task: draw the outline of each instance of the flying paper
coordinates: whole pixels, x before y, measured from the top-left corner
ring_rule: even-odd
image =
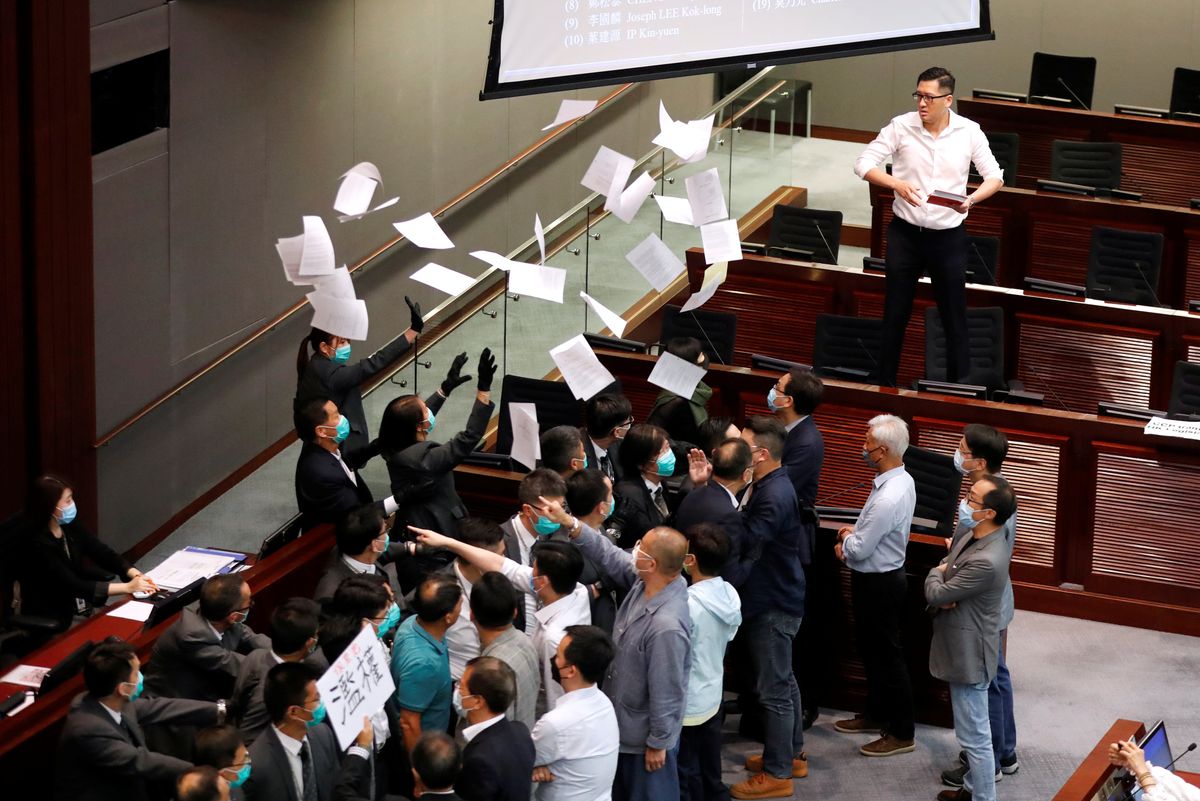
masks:
[[[652,233],[631,251],[625,257],[650,284],[656,290],[660,292],[665,291],[684,269],[684,265],[658,236]]]
[[[586,401],[616,381],[613,375],[601,364],[583,335],[580,334],[550,350],[549,354],[561,373],[568,386],[578,399]]]
[[[312,327],[348,339],[360,341],[367,339],[368,327],[368,318],[365,300],[340,298],[315,291],[305,295],[314,309]]]
[[[335,268],[335,261],[333,245],[324,223],[319,216],[305,215],[303,219],[304,230],[301,257],[297,272],[301,276],[326,275],[333,272]]]
[[[460,295],[471,287],[475,282],[474,278],[431,262],[412,274],[412,279],[452,296]]]
[[[398,232],[415,245],[430,249],[449,249],[455,247],[430,213],[426,213],[410,220],[394,223],[393,226]]]
[[[513,459],[531,470],[535,469],[537,460],[541,457],[539,424],[537,418],[536,403],[510,403],[509,408],[512,433],[512,446],[510,454]]]
[[[627,323],[623,318],[586,293],[581,290],[580,295],[599,317],[606,327],[610,329],[615,337],[622,337]]]
[[[664,351],[659,357],[647,381],[683,398],[690,398],[705,374],[705,368]]]
[[[597,100],[578,100],[564,99],[560,104],[556,117],[552,122],[540,130],[546,131],[570,121],[577,119],[591,112],[597,105]]]
[[[691,311],[701,306],[711,298],[727,277],[728,262],[718,262],[707,268],[703,278],[701,288],[690,296],[681,308],[681,312]]]

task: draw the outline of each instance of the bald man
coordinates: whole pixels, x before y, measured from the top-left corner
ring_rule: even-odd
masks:
[[[176,782],[176,801],[230,801],[230,787],[228,783],[215,768],[208,766],[198,766],[181,775]]]
[[[686,583],[681,574],[688,541],[676,530],[662,526],[651,529],[628,553],[618,548],[610,539],[563,511],[561,502],[539,499],[539,513],[559,523],[588,559],[628,593],[617,613],[614,630],[616,655],[607,672],[603,687],[616,710],[620,739],[618,765],[613,788],[613,801],[652,801],[680,796],[676,762],[691,658],[691,624]]]

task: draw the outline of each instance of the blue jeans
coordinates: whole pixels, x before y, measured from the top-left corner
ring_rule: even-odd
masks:
[[[949,683],[955,734],[961,749],[966,753],[969,769],[964,778],[964,789],[971,793],[973,801],[996,801],[995,765],[992,747],[988,711],[988,689],[990,682],[986,681],[976,684]]]
[[[667,750],[665,763],[663,767],[653,772],[646,772],[644,753],[620,753],[613,785],[612,801],[661,801],[661,799],[676,799],[680,797],[679,779],[677,761],[679,747],[677,742],[675,747]]]
[[[1010,674],[1006,664],[1004,642],[1003,638],[998,660],[997,672],[988,689],[988,704],[990,725],[994,756],[997,766],[1004,759],[1014,757],[1016,749],[1016,731],[1013,707],[1013,692]]]
[[[756,688],[765,716],[764,759],[764,772],[776,778],[792,778],[792,760],[803,751],[803,716],[799,689],[792,667],[792,647],[801,619],[779,612],[766,612],[755,617],[744,625],[751,648],[750,653]]]

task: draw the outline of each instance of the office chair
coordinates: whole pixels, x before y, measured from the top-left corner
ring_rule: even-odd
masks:
[[[967,259],[965,277],[967,282],[984,285],[996,285],[999,244],[999,237],[975,236],[968,236]]]
[[[694,337],[699,340],[704,351],[712,363],[728,365],[732,363],[737,327],[737,314],[702,309],[681,313],[680,305],[666,305],[664,309],[662,325],[660,333],[660,342],[664,344],[677,337]]]
[[[960,497],[962,477],[955,467],[953,457],[910,445],[904,455],[905,470],[913,477],[917,499],[913,518],[923,518],[937,522],[934,530],[925,532],[948,537],[952,535],[955,511]],[[926,527],[914,523],[913,530],[921,530]]]
[[[1122,144],[1115,142],[1082,142],[1062,140],[1056,140],[1052,142],[1051,157],[1051,180],[1103,189],[1119,189],[1122,173]]]
[[[1172,118],[1200,121],[1200,70],[1195,70],[1178,67],[1174,72],[1169,110]]]
[[[1035,52],[1032,61],[1029,94],[1029,102],[1063,107],[1091,109],[1097,61],[1094,57],[1077,57]]]
[[[1180,361],[1176,363],[1168,409],[1168,414],[1200,415],[1200,363],[1193,363],[1185,361]]]
[[[565,382],[537,379],[508,374],[502,381],[500,406],[495,453],[511,454],[513,440],[509,404],[514,403],[536,403],[540,433],[555,426],[562,425],[580,426],[584,423],[582,405],[575,397]]]
[[[777,204],[774,209],[766,252],[768,256],[788,256],[787,250],[812,252],[812,261],[824,264],[837,264],[843,215],[841,211],[801,208]]]
[[[970,372],[967,377],[960,377],[960,383],[984,386],[991,392],[998,389],[1009,389],[1011,382],[1005,380],[1004,320],[1003,309],[998,306],[966,309],[969,344]],[[939,311],[934,305],[926,309],[925,348],[925,378],[935,381],[947,381],[947,351],[946,338]],[[1013,389],[1023,389],[1017,381]]]
[[[12,605],[19,589],[14,567],[18,562],[23,543],[29,532],[27,522],[23,515],[17,514],[0,523],[0,654],[20,656],[31,651],[65,629],[67,623],[53,618],[14,612]]]
[[[816,317],[813,351],[813,369],[818,375],[857,381],[878,381],[879,366],[877,358],[881,350],[883,320],[876,318],[865,318],[837,315],[823,314]]]
[[[1087,296],[1092,298],[1158,306],[1157,287],[1161,266],[1164,238],[1162,234],[1095,226],[1093,230],[1086,284]]]
[[[1019,148],[1020,136],[1016,133],[1000,132],[996,133],[985,132],[992,152],[1003,172],[1003,179],[1006,187],[1015,187],[1017,182],[1017,173],[1019,162]],[[979,182],[983,179],[977,172],[974,164],[972,164],[970,176],[972,181]]]

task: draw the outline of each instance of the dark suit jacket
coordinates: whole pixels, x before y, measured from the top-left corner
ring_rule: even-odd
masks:
[[[297,410],[312,400],[324,397],[333,401],[350,422],[351,430],[343,449],[344,453],[364,452],[370,437],[362,401],[360,387],[406,352],[411,346],[405,336],[401,336],[369,357],[353,363],[336,364],[321,354],[313,355],[298,383],[294,405]],[[356,460],[352,467],[360,467],[364,460]]]
[[[246,801],[299,801],[287,754],[278,738],[285,737],[270,725],[253,743],[248,750],[253,766],[250,777],[244,786]],[[307,736],[317,783],[317,801],[333,801],[341,774],[339,748],[332,728],[325,723],[308,729]],[[360,782],[357,787],[362,795],[362,787]]]
[[[13,573],[21,585],[22,613],[54,618],[66,627],[77,612],[75,598],[82,598],[90,605],[99,606],[107,602],[110,574],[116,574],[119,581],[124,581],[131,564],[89,532],[77,521],[62,526],[63,535],[70,552],[69,556],[63,546],[63,540],[56,539],[46,525],[29,527],[27,544],[20,550]]]
[[[649,490],[641,476],[636,476],[619,482],[614,488],[616,499],[616,508],[609,524],[613,528],[619,531],[618,545],[622,548],[629,548],[649,530],[659,525],[670,525],[673,515],[664,518],[655,504]],[[677,502],[667,490],[664,481],[663,488],[669,511],[673,511],[672,504]]]
[[[531,775],[534,764],[535,752],[529,730],[521,723],[504,718],[478,734],[464,749],[462,771],[454,789],[466,801],[529,801],[532,789]]]
[[[792,429],[785,440],[782,461],[794,489],[805,519],[806,533],[804,564],[810,564],[812,555],[815,550],[816,525],[815,514],[810,515],[802,510],[810,510],[815,506],[819,491],[819,479],[823,463],[824,451],[823,437],[810,414]]]
[[[609,477],[613,480],[614,484],[622,479],[623,475],[619,462],[619,454],[620,440],[614,440],[607,451],[607,456],[612,473]],[[586,427],[581,427],[580,431],[583,441],[589,468],[601,469],[600,460]]]
[[[395,524],[406,533],[404,526],[412,525],[433,530],[451,537],[457,533],[458,520],[467,515],[467,510],[455,489],[453,470],[474,450],[484,433],[494,407],[493,403],[484,404],[475,400],[466,427],[448,442],[441,444],[430,440],[414,443],[399,453],[385,454],[392,492],[400,506]],[[434,404],[432,399],[428,404],[432,409]]]
[[[689,493],[681,502],[675,517],[675,527],[685,534],[691,527],[699,523],[713,523],[723,527],[730,541],[730,552],[721,576],[736,588],[744,583],[752,565],[744,555],[747,537],[742,515],[724,488],[711,479],[707,484]]]
[[[213,700],[229,698],[241,668],[243,656],[257,649],[271,647],[270,637],[256,633],[244,624],[236,626],[217,639],[207,621],[191,609],[184,609],[179,619],[157,639],[145,671],[145,684],[148,695]]]
[[[319,524],[337,524],[349,511],[375,501],[360,472],[355,471],[355,482],[351,481],[335,456],[317,444],[305,442],[302,447],[295,471],[295,489],[299,511],[303,514],[303,527],[307,529]]]
[[[182,699],[140,699],[127,705],[122,714],[122,723],[118,724],[98,700],[86,693],[74,698],[59,741],[53,778],[55,801],[140,801],[147,798],[149,784],[167,786],[193,765],[183,760],[147,749],[142,724],[159,723],[176,723],[200,726],[215,725],[217,718],[217,706],[212,703]]]
[[[327,562],[313,595],[314,600],[323,601],[332,598],[341,581],[355,573],[346,563],[341,552],[335,547],[331,551]],[[398,602],[404,595],[399,582],[395,566],[381,558],[375,565],[375,572],[386,576],[389,583]],[[386,556],[393,548],[397,550],[404,548],[403,543],[396,543],[380,557]]]
[[[805,590],[805,576],[802,569],[806,539],[794,490],[784,469],[781,467],[754,481],[743,514],[747,542],[742,556],[752,563],[743,585],[738,588],[742,603],[743,620],[749,620],[759,614],[769,611],[783,612],[794,617],[803,617]]]

